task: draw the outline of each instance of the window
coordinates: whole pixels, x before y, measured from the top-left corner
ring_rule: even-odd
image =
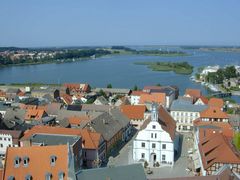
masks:
[[[151,138],[153,138],[153,133],[151,133]]]
[[[28,166],[29,160],[29,158],[28,157],[24,157],[23,159],[23,163],[25,167]]]
[[[156,144],[154,143],[152,143],[152,148],[156,148]]]
[[[64,171],[63,173],[62,171],[58,173],[58,178],[59,180],[63,180],[64,178]]]
[[[10,138],[8,138],[8,141],[10,141]]]
[[[57,157],[53,155],[50,157],[50,162],[51,166],[54,166],[56,162]]]
[[[2,140],[2,137],[0,137],[0,140]]]
[[[17,155],[17,157],[15,157],[14,161],[14,165],[15,167],[19,167],[20,163],[20,159]]]
[[[142,153],[141,156],[142,159],[146,158],[145,157],[145,153]]]
[[[0,147],[3,147],[3,144],[0,144]]]
[[[162,161],[165,161],[166,159],[166,155],[163,154],[162,157]]]
[[[141,147],[145,147],[145,143],[140,144],[143,146]]]
[[[156,129],[156,126],[154,125],[152,125],[152,129]]]
[[[13,176],[9,176],[7,180],[15,180],[15,177]]]
[[[32,180],[32,176],[31,175],[27,175],[26,177],[25,175],[25,180]]]
[[[45,180],[51,180],[52,174],[50,173],[46,173],[45,176]]]
[[[155,138],[157,138],[157,133],[155,133]]]
[[[6,138],[4,138],[4,141],[6,141]]]
[[[162,144],[162,149],[166,149],[166,144]]]

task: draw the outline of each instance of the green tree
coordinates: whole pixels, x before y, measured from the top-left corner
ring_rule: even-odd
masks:
[[[108,88],[112,88],[112,84],[108,84],[107,87]]]
[[[160,87],[161,85],[162,84],[158,83],[155,85]]]
[[[138,89],[137,85],[136,84],[133,88],[133,91],[137,91]]]
[[[225,68],[224,73],[226,79],[228,79],[233,78],[237,76],[236,70],[234,66],[229,66]]]

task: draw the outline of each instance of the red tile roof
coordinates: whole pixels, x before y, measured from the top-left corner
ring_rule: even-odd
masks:
[[[175,136],[176,126],[176,122],[164,107],[160,106],[159,109],[159,115],[160,123],[163,129],[164,130],[169,133],[172,140],[174,140]]]
[[[134,96],[140,96],[142,94],[150,94],[139,90],[137,91],[132,91],[131,95]]]
[[[53,179],[58,179],[58,174],[61,172],[65,173],[64,174],[64,179],[67,179],[68,175],[68,146],[66,145],[61,145],[57,146],[42,146],[20,147],[13,147],[7,148],[5,167],[4,179],[8,179],[9,176],[14,176],[15,179],[25,179],[26,175],[31,175],[33,180],[34,179],[45,179],[45,177],[47,173],[51,173]],[[15,167],[15,158],[20,158],[20,163],[19,167]],[[56,161],[54,165],[55,166],[51,165],[51,159],[52,155],[56,157]],[[24,158],[28,158],[29,162],[27,166],[24,166]]]
[[[222,111],[221,108],[214,106],[216,107],[211,106],[210,105],[207,109],[201,112],[200,113],[200,117],[203,118],[207,118],[222,119],[228,119],[229,117],[227,113]]]
[[[228,164],[235,163],[240,164],[240,160],[239,155],[232,144],[229,141],[222,133],[214,132],[216,133],[210,134],[208,135],[210,136],[205,136],[205,138],[201,139],[200,143],[199,144],[199,149],[201,156],[204,169],[206,169],[213,165],[215,163],[224,163]],[[224,156],[223,154],[224,152]]]
[[[45,116],[43,115],[47,115],[46,114],[45,110],[41,109],[27,109],[25,114],[25,118],[23,119],[27,120],[31,120],[32,119],[36,120],[40,120]]]
[[[201,97],[201,90],[197,89],[186,89],[185,94],[185,95],[189,95],[189,96],[194,98],[195,101],[196,99]]]
[[[88,116],[74,116],[69,118],[68,117],[69,124],[75,125],[79,125],[84,122],[90,122],[90,117]]]
[[[72,104],[73,100],[72,101],[72,96],[71,96],[67,94],[61,94],[61,99],[63,100],[65,104],[70,105]]]
[[[152,103],[153,102],[160,104],[165,105],[166,98],[166,94],[164,93],[153,93],[149,94],[141,94],[140,98],[140,102],[138,103],[143,104],[148,102]]]
[[[128,117],[130,119],[139,120],[143,120],[144,118],[144,114],[146,110],[146,106],[144,105],[122,105],[120,108],[122,113]]]
[[[62,128],[58,127],[40,126],[34,126],[32,129],[25,131],[24,135],[21,140],[27,139],[31,136],[35,134],[53,134],[72,135],[77,135],[82,137],[83,147],[83,148],[90,149],[97,149],[100,141],[101,135],[101,134],[89,131],[90,130],[84,129],[80,129]],[[96,143],[97,142],[99,143]]]
[[[224,105],[224,101],[222,99],[218,98],[211,98],[208,103],[209,106],[217,107],[222,108]]]
[[[199,98],[206,106],[208,103],[208,99],[204,96],[199,97]]]
[[[212,134],[216,132],[222,133],[225,136],[229,138],[233,138],[234,134],[234,131],[232,127],[229,123],[219,122],[210,122],[202,121],[199,119],[198,119],[194,121],[194,126],[199,127],[208,127],[206,128],[200,128],[199,135],[201,140],[204,136],[204,133],[206,136],[206,132],[208,134]]]

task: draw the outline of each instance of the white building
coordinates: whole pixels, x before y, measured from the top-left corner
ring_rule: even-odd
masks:
[[[147,161],[150,166],[160,166],[164,165],[173,166],[174,162],[174,154],[178,149],[178,143],[179,139],[175,134],[176,123],[175,122],[167,111],[161,106],[160,106],[158,111],[156,105],[152,106],[151,119],[146,120],[143,125],[141,130],[138,132],[137,136],[134,141],[133,146],[133,158],[135,162],[143,161]]]
[[[9,130],[0,130],[0,155],[3,156],[4,156],[8,147],[18,147],[18,141],[22,133],[21,131]]]
[[[173,101],[170,111],[171,115],[176,122],[177,127],[177,131],[182,132],[192,131],[193,129],[193,122],[194,120],[199,118],[200,116],[200,112],[201,112],[208,108],[207,107],[206,105],[195,105],[191,103],[193,102],[178,99],[178,100]]]

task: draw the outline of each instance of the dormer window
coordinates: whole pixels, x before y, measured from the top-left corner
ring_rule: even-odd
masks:
[[[25,167],[28,166],[29,162],[29,159],[26,155],[23,159],[23,163]]]
[[[57,157],[54,155],[53,154],[50,158],[50,162],[51,166],[54,166],[56,162]]]
[[[52,176],[52,174],[50,173],[46,173],[45,176],[45,180],[51,180]]]
[[[9,176],[7,180],[15,180],[15,177],[13,176]]]
[[[58,173],[58,179],[60,180],[64,180],[64,174],[65,176],[64,171],[63,173],[62,171]]]
[[[31,175],[27,175],[26,177],[25,175],[25,180],[32,180],[32,176]]]
[[[16,156],[18,157],[15,157],[14,162],[14,167],[19,167],[20,165],[20,157]]]

